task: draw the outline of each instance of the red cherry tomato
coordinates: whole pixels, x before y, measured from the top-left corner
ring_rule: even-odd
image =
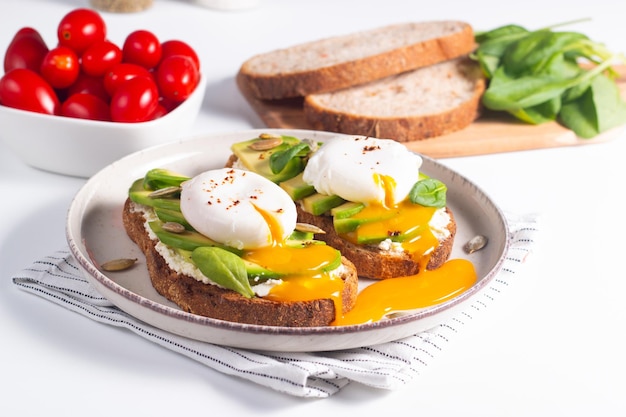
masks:
[[[81,60],[81,67],[84,73],[94,76],[102,76],[111,68],[122,61],[122,50],[115,44],[107,40],[98,41],[89,46],[82,55]]]
[[[104,76],[104,86],[109,95],[113,96],[117,88],[124,82],[138,76],[143,76],[152,78],[152,74],[145,68],[135,64],[122,62],[109,69]]]
[[[86,93],[94,95],[108,103],[110,96],[104,86],[104,82],[103,77],[98,77],[90,76],[82,72],[81,71],[75,83],[70,86],[67,90],[67,95],[68,97],[75,94]]]
[[[4,58],[4,73],[8,72],[13,69],[18,68],[26,68],[38,72],[42,62],[49,49],[38,31],[29,27],[24,27],[17,32],[7,48]]]
[[[0,104],[19,109],[52,115],[58,114],[60,105],[58,97],[52,87],[38,74],[31,70],[23,68],[18,68],[10,71],[3,76],[0,80]]]
[[[130,123],[141,122],[151,120],[157,109],[159,93],[155,81],[150,77],[139,76],[126,81],[119,86],[111,99],[110,107],[111,109],[111,119],[115,122],[126,122]]]
[[[122,49],[124,62],[133,63],[149,69],[155,68],[161,59],[162,51],[161,45],[157,37],[152,32],[145,30],[136,30],[128,35],[125,40]]]
[[[70,48],[80,55],[92,44],[97,41],[101,41],[106,39],[107,30],[105,22],[99,13],[93,10],[84,8],[79,8],[71,11],[62,18],[57,29],[57,34],[59,45],[65,46]]]
[[[199,72],[195,64],[190,58],[180,55],[175,55],[167,58],[162,61],[157,70],[157,84],[163,97],[175,101],[185,101],[197,86],[200,78]]]
[[[52,87],[60,89],[68,87],[75,82],[78,77],[80,70],[80,62],[78,57],[72,49],[63,46],[59,46],[50,50],[45,56],[41,66],[40,72],[42,76]]]
[[[189,57],[196,65],[199,71],[200,69],[200,61],[198,56],[195,50],[188,44],[180,40],[169,40],[161,43],[162,51],[162,60],[170,56],[175,55],[181,55]]]
[[[60,113],[62,116],[92,120],[107,121],[111,121],[109,106],[105,101],[94,95],[86,93],[73,94],[62,104]]]

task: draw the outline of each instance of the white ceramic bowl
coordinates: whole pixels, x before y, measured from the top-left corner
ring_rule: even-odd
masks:
[[[171,112],[156,120],[139,123],[121,123],[96,121],[41,114],[7,107],[0,105],[0,137],[26,164],[44,170],[72,176],[89,177],[108,165],[124,156],[149,147],[173,141],[185,135],[193,125],[202,104],[206,87],[205,77],[201,77],[201,81],[190,97]]]

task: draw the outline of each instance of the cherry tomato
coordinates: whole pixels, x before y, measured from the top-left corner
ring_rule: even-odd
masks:
[[[109,95],[112,97],[119,85],[128,80],[138,76],[152,77],[152,74],[145,68],[135,64],[122,62],[109,69],[104,76],[104,86]]]
[[[157,70],[157,74],[156,78],[160,93],[165,98],[176,101],[185,101],[194,90],[198,84],[200,76],[197,68],[193,61],[189,58],[181,55],[175,55],[167,58],[162,61]]]
[[[60,113],[62,116],[85,119],[104,121],[111,121],[109,106],[105,101],[94,95],[86,93],[79,93],[70,96],[66,101],[62,103]]]
[[[94,76],[102,76],[111,68],[122,61],[122,50],[115,44],[107,40],[98,41],[89,46],[82,55],[81,60],[81,67],[84,73]]]
[[[19,109],[52,115],[58,114],[60,105],[59,99],[51,86],[38,74],[31,70],[23,68],[17,68],[6,73],[0,80],[0,104]]]
[[[52,87],[60,89],[68,87],[75,82],[78,77],[80,70],[80,62],[78,57],[72,49],[63,46],[59,46],[50,50],[46,55],[41,65],[40,74]]]
[[[132,123],[150,120],[157,110],[159,93],[155,81],[150,77],[139,76],[126,81],[119,86],[111,99],[110,105],[111,111],[111,119],[115,122],[127,122]]]
[[[125,40],[122,49],[124,62],[133,63],[149,69],[155,68],[161,59],[162,51],[161,45],[157,37],[152,32],[145,30],[136,30],[128,35]]]
[[[57,34],[59,45],[65,46],[70,48],[80,55],[92,44],[97,41],[101,41],[106,39],[107,30],[105,22],[99,13],[93,10],[84,8],[79,8],[71,11],[62,18],[57,29]]]
[[[195,50],[188,44],[180,40],[169,40],[161,43],[162,51],[162,60],[170,56],[175,55],[181,55],[186,56],[193,60],[199,71],[200,69],[200,61],[198,56]]]
[[[168,110],[160,103],[159,103],[154,113],[151,115],[150,120],[158,119],[159,118],[165,116],[168,112]]]
[[[94,95],[106,102],[110,101],[110,96],[104,86],[104,82],[103,77],[94,77],[81,72],[79,75],[77,80],[66,91],[68,97],[74,94],[82,93],[86,93]]]
[[[24,27],[17,32],[7,48],[4,59],[4,73],[8,72],[13,69],[18,68],[26,68],[38,72],[42,62],[49,49],[38,31],[29,27]]]

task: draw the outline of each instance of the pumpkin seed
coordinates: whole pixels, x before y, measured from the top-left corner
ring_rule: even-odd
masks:
[[[149,194],[149,197],[152,198],[166,197],[175,195],[181,192],[182,188],[179,186],[170,186],[168,187],[162,188],[154,191]]]
[[[168,221],[163,224],[162,227],[163,230],[173,233],[181,233],[185,231],[185,227],[181,224],[177,222],[172,221]]]
[[[471,239],[465,244],[463,248],[466,253],[470,254],[482,249],[486,246],[488,242],[488,238],[482,235],[477,235]]]
[[[130,259],[132,258],[121,258],[105,262],[105,263],[101,264],[101,269],[105,271],[112,272],[120,271],[125,270],[131,267],[137,262],[136,258]]]
[[[260,138],[263,140],[259,140],[252,142],[249,146],[249,148],[258,151],[270,150],[278,146],[283,143],[283,139],[280,137],[274,136],[276,137]]]
[[[296,230],[302,232],[308,232],[316,234],[322,234],[326,233],[324,230],[314,225],[306,223],[296,223],[295,231]]]
[[[270,139],[281,138],[281,136],[279,135],[274,134],[270,133],[263,133],[259,135],[260,140],[261,139]]]

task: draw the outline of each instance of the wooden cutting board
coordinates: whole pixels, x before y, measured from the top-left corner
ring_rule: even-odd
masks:
[[[605,132],[591,139],[581,139],[570,130],[555,122],[533,125],[522,123],[503,113],[496,114],[486,113],[469,126],[459,131],[446,135],[428,139],[406,143],[408,148],[433,158],[442,158],[490,154],[526,150],[595,144],[605,142],[620,136],[624,130],[624,126]],[[301,98],[282,100],[262,100],[255,98],[249,89],[237,77],[237,84],[243,96],[263,122],[270,128],[311,129],[304,117]],[[621,75],[617,81],[622,95],[626,100],[626,66],[615,67]]]

